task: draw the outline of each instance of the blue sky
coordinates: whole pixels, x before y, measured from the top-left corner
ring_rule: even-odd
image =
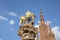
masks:
[[[17,32],[19,28],[19,22],[20,18],[18,18],[22,15],[25,15],[26,11],[28,11],[28,10],[32,12],[34,12],[34,13],[36,16],[35,25],[38,25],[38,22],[40,18],[40,10],[41,8],[44,16],[45,21],[51,22],[50,23],[50,25],[53,30],[54,30],[56,37],[57,40],[59,40],[60,38],[60,33],[59,35],[60,31],[60,0],[0,0],[0,40],[20,40],[21,39],[17,34]]]

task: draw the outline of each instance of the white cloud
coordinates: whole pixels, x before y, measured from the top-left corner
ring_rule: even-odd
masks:
[[[8,13],[12,16],[18,17],[17,16],[17,14],[13,12]]]
[[[10,24],[14,24],[14,20],[10,20]]]
[[[38,28],[38,32],[39,32],[39,25],[38,24],[34,26],[34,27]]]
[[[2,40],[2,38],[0,38],[0,40]]]
[[[3,16],[0,16],[0,19],[3,20],[8,21],[8,18]]]
[[[40,23],[40,20],[37,22]]]
[[[54,32],[56,39],[56,40],[60,40],[60,30],[59,32],[60,28],[59,26],[56,26],[53,28],[52,29]]]
[[[35,27],[39,28],[39,25],[38,24],[33,27]]]

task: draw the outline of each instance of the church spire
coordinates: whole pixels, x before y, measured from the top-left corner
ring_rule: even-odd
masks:
[[[40,9],[40,22],[42,24],[40,25],[45,24],[44,19],[42,12],[42,9]]]
[[[45,35],[46,35],[45,32],[46,34],[45,29],[45,24],[44,19],[41,8],[40,11],[40,24],[39,28],[40,34],[40,40],[46,40]]]
[[[43,16],[41,8],[40,10],[40,21],[44,21],[44,17]]]
[[[50,27],[50,24],[47,22],[45,23],[44,19],[41,8],[40,11],[40,24],[39,28],[40,34],[40,40],[55,40],[55,38],[54,33]]]
[[[51,29],[50,27],[49,31],[50,29],[49,40],[55,40],[55,36],[54,33]]]
[[[51,36],[52,35],[54,35],[54,33],[51,28],[49,28]]]

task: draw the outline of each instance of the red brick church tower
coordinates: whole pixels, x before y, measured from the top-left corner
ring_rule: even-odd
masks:
[[[39,27],[40,35],[40,40],[55,40],[55,38],[54,34],[51,30],[50,25],[47,25],[47,23],[45,23],[44,18],[42,14],[42,10],[40,10],[40,23]]]

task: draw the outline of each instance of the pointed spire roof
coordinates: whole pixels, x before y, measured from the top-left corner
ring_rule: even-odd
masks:
[[[44,19],[41,8],[40,11],[40,23],[41,25],[45,25]]]
[[[54,35],[54,33],[51,28],[49,28],[51,36],[52,35]]]
[[[44,18],[42,13],[42,9],[40,9],[40,21],[44,21]]]

